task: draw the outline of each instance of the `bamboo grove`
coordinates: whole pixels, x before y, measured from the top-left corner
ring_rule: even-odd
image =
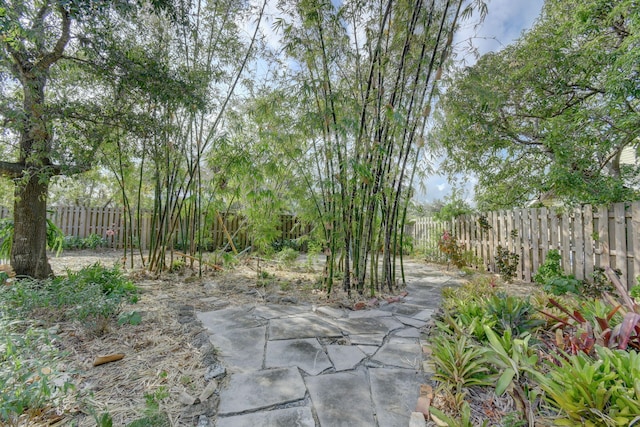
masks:
[[[330,2],[302,1],[285,4],[288,17],[276,23],[283,34],[286,54],[295,61],[293,77],[299,89],[298,96],[306,111],[301,122],[306,134],[313,180],[309,180],[316,210],[326,244],[327,265],[324,285],[331,292],[336,268],[342,272],[342,287],[347,292],[368,290],[373,295],[377,289],[393,289],[402,277],[403,228],[414,179],[426,142],[424,137],[432,105],[437,99],[437,83],[453,47],[453,37],[461,19],[486,12],[486,6],[481,2],[426,0],[390,0],[375,2],[350,1],[337,8]]]

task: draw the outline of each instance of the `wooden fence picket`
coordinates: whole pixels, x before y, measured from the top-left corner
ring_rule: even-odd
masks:
[[[573,274],[576,278],[589,280],[595,269],[610,266],[620,270],[622,280],[630,287],[637,284],[636,277],[640,276],[640,200],[632,203],[619,203],[609,206],[594,207],[589,205],[569,210],[550,208],[525,209],[464,215],[455,219],[456,236],[465,249],[480,259],[482,266],[496,273],[495,258],[498,244],[519,255],[520,259],[517,271],[517,278],[529,281],[546,258],[549,250],[559,250],[562,260],[562,266],[567,274]],[[434,219],[417,218],[414,227],[408,229],[413,235],[417,247],[421,246],[425,240],[433,239],[440,227]]]

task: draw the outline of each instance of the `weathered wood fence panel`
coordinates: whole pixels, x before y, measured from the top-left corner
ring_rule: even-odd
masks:
[[[106,239],[110,247],[119,249],[124,247],[125,234],[130,234],[131,229],[125,231],[125,218],[126,212],[121,208],[73,207],[53,207],[49,208],[48,218],[61,229],[64,235],[82,238],[95,234]],[[248,230],[246,218],[234,213],[222,213],[214,212],[202,220],[206,227],[203,234],[203,242],[207,250],[229,247],[230,238],[238,248],[235,249],[241,250],[251,245],[251,236]],[[281,225],[278,227],[281,239],[296,239],[307,234],[311,231],[311,225],[303,224],[296,216],[284,214],[280,216]],[[134,246],[142,245],[143,250],[149,247],[153,233],[151,216],[144,213],[138,222],[135,217],[132,218],[133,224],[126,224],[127,227],[133,227]],[[182,221],[178,224],[176,236],[176,245],[183,244],[184,236],[188,235],[187,228],[193,225]],[[0,207],[0,218],[11,217],[11,212],[7,207]]]
[[[629,287],[636,285],[636,277],[640,275],[640,202],[634,202],[595,207],[588,205],[566,211],[547,208],[521,209],[460,216],[451,222],[438,222],[431,218],[419,218],[408,226],[406,231],[414,237],[414,246],[427,254],[439,253],[437,243],[444,230],[451,231],[465,248],[482,262],[482,268],[495,272],[495,258],[498,245],[520,256],[517,274],[518,279],[529,281],[544,261],[549,250],[559,250],[565,272],[572,274],[578,279],[589,279],[596,268],[612,267],[618,269]]]

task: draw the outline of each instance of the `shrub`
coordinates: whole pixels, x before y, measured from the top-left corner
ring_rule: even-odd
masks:
[[[548,281],[555,278],[564,276],[564,272],[561,266],[561,257],[558,250],[553,249],[548,252],[544,262],[533,277],[534,282],[544,285]]]
[[[16,282],[6,293],[6,302],[16,311],[37,314],[45,310],[49,320],[64,320],[101,321],[114,316],[119,312],[121,304],[126,300],[133,302],[137,301],[135,285],[125,277],[117,267],[106,268],[98,263],[77,272],[68,272],[66,277],[62,276],[41,281],[26,279]]]
[[[440,335],[432,338],[432,360],[435,368],[433,378],[441,383],[450,385],[455,389],[457,393],[461,393],[463,388],[467,388],[473,386],[485,386],[491,384],[491,378],[489,366],[485,356],[487,350],[479,346],[475,345],[464,335],[460,336],[455,339],[445,335]]]
[[[68,250],[83,249],[95,249],[107,246],[108,241],[104,238],[97,234],[94,233],[84,238],[79,237],[75,236],[65,236],[63,243],[63,248]]]
[[[558,250],[553,249],[549,251],[544,262],[533,277],[535,282],[543,285],[544,290],[555,295],[562,295],[568,293],[580,294],[581,290],[581,282],[576,279],[571,275],[565,275],[561,265],[561,257]]]
[[[583,295],[593,298],[597,298],[602,296],[606,292],[611,292],[614,290],[614,286],[612,284],[608,279],[605,274],[605,270],[597,266],[591,276],[591,280],[584,280],[582,287],[582,291]],[[617,274],[621,274],[619,270],[615,270]]]
[[[463,245],[459,244],[454,236],[445,230],[442,235],[438,243],[439,250],[447,257],[447,262],[452,264],[458,268],[464,267],[466,264],[464,257],[464,249]]]
[[[275,258],[279,261],[286,265],[290,265],[297,259],[299,255],[298,251],[290,247],[287,247],[276,253]]]
[[[519,260],[519,255],[513,252],[509,252],[508,249],[498,246],[497,251],[495,262],[496,262],[496,266],[501,277],[504,281],[509,282],[516,276],[517,268]]]

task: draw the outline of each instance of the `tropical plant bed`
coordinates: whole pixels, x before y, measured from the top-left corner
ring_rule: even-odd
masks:
[[[619,426],[640,425],[640,310],[611,269],[606,274],[610,281],[607,291],[595,292],[593,286],[575,287],[576,293],[546,293],[542,285],[526,285],[524,293],[518,283],[505,284],[497,276],[474,274],[462,288],[444,289],[442,309],[429,333],[429,350],[434,383],[428,416],[428,425],[469,426]]]

